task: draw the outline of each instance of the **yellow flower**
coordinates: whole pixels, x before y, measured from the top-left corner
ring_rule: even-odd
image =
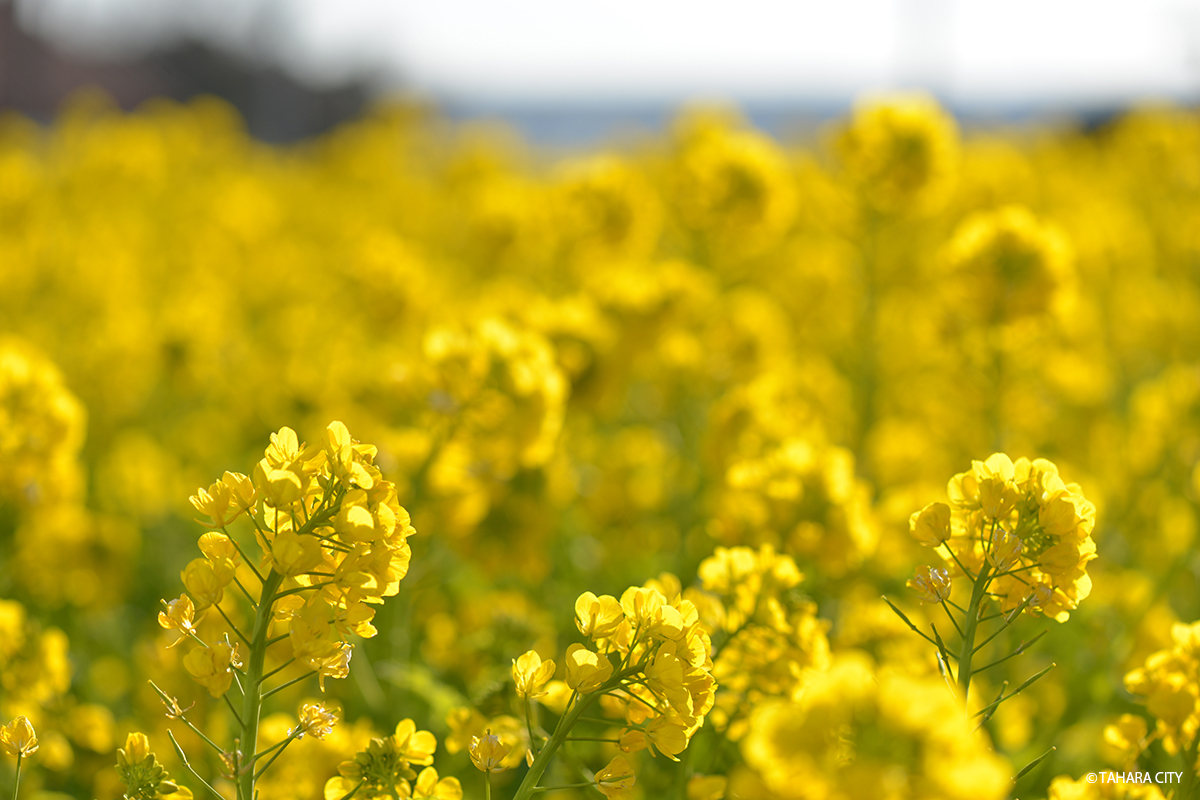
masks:
[[[209,647],[202,646],[191,650],[183,660],[184,666],[196,681],[207,688],[213,697],[219,697],[228,691],[233,681],[232,664],[240,660],[237,654],[236,647],[232,646],[226,640]]]
[[[566,683],[573,689],[581,693],[588,693],[598,690],[612,675],[612,663],[604,656],[593,652],[579,644],[573,644],[566,650]]]
[[[225,533],[215,532],[209,532],[202,535],[198,541],[198,547],[205,556],[222,570],[232,570],[241,564],[241,555],[233,541]]]
[[[918,512],[914,512],[910,517],[910,532],[915,539],[924,546],[935,547],[940,545],[950,538],[951,532],[950,520],[951,514],[950,508],[947,504],[934,501]]]
[[[173,782],[164,768],[156,762],[155,755],[150,751],[148,738],[143,734],[138,732],[131,732],[127,737],[124,748],[117,750],[117,773],[126,787],[125,797],[143,800],[192,800],[193,796],[190,790]]]
[[[26,757],[31,755],[38,750],[38,740],[34,728],[26,716],[22,715],[16,717],[4,726],[0,726],[0,746],[8,755]]]
[[[462,788],[458,779],[450,777],[439,780],[438,772],[432,767],[427,767],[418,775],[409,795],[414,800],[462,800],[463,796]]]
[[[947,261],[953,289],[957,292],[956,306],[986,324],[997,324],[1046,313],[1071,277],[1072,254],[1068,241],[1059,228],[1040,222],[1026,207],[1008,206],[994,211],[979,212],[967,218],[955,232],[947,251]]]
[[[248,511],[254,506],[256,499],[256,491],[252,480],[244,474],[227,471],[223,475],[221,480],[229,489],[231,493],[231,504],[242,511]]]
[[[672,714],[667,716],[657,716],[646,725],[645,732],[646,740],[655,747],[650,751],[653,756],[654,748],[673,761],[678,761],[677,755],[687,748],[689,741],[689,735],[687,726],[679,716]]]
[[[632,788],[636,780],[632,767],[623,756],[618,755],[611,760],[608,765],[595,774],[596,787],[611,800],[626,800],[632,796]]]
[[[577,600],[575,606],[577,627],[583,635],[593,640],[605,638],[613,635],[624,620],[624,612],[620,603],[614,596],[606,595],[598,597],[591,592],[584,592]]]
[[[275,536],[270,553],[273,568],[282,575],[292,577],[315,570],[324,561],[324,554],[319,540],[312,536],[299,534],[290,530],[285,530]]]
[[[232,583],[234,576],[233,569],[224,564],[216,563],[206,558],[198,558],[190,562],[180,575],[185,587],[194,600],[198,610],[203,610],[220,602],[224,595],[224,589]]]
[[[473,737],[469,748],[470,757],[473,763],[478,769],[487,773],[505,770],[503,763],[511,748],[503,744],[499,738],[492,734],[489,729],[484,735]]]
[[[1102,750],[1112,762],[1121,765],[1134,763],[1147,745],[1146,739],[1148,732],[1146,721],[1143,717],[1131,714],[1122,714],[1116,723],[1107,725],[1104,730]]]
[[[997,527],[991,538],[991,545],[987,552],[987,558],[997,572],[1005,572],[1014,567],[1022,555],[1022,543],[1018,536]]]
[[[539,655],[531,649],[518,658],[513,660],[512,672],[518,696],[532,698],[543,697],[546,693],[542,688],[553,676],[555,669],[555,664],[553,660],[542,661]]]
[[[169,630],[177,630],[185,634],[174,642],[168,647],[174,647],[195,633],[194,616],[195,608],[191,599],[185,594],[181,594],[178,598],[168,601],[161,601],[165,610],[158,613],[158,624],[163,628]]]
[[[343,642],[335,644],[329,652],[323,656],[310,658],[309,663],[318,673],[318,679],[321,690],[325,690],[324,680],[328,677],[338,679],[345,679],[349,673],[349,665],[353,655],[353,645]]]
[[[437,745],[435,737],[429,731],[418,731],[412,719],[406,719],[397,724],[393,738],[400,758],[410,763],[425,766],[432,764],[433,760],[433,755]]]
[[[922,600],[929,603],[938,604],[949,598],[951,591],[951,583],[948,571],[944,568],[925,566],[917,567],[916,575],[905,584],[916,592]]]
[[[137,765],[145,761],[150,755],[148,736],[139,732],[132,732],[127,735],[126,743],[123,749],[118,749],[118,758],[119,766],[126,767]]]
[[[685,675],[684,662],[676,655],[676,643],[668,642],[658,649],[653,661],[645,667],[646,682],[650,688],[666,698],[672,707],[682,715],[691,715],[691,696],[685,684]]]
[[[325,707],[322,703],[309,701],[302,704],[298,712],[299,723],[294,732],[298,739],[308,734],[321,741],[332,732],[337,721],[337,717],[335,712]]]
[[[369,464],[377,449],[369,445],[361,445],[352,439],[346,426],[341,421],[333,421],[327,428],[325,440],[323,446],[328,458],[329,465],[334,475],[351,483],[358,488],[364,490],[371,489],[375,480],[363,462]]]
[[[849,176],[861,188],[869,203],[884,213],[933,211],[944,203],[953,184],[959,153],[957,126],[952,117],[944,112],[931,97],[921,94],[910,94],[873,99],[857,105],[850,123],[837,141],[838,152]]]
[[[223,528],[240,514],[241,510],[233,506],[233,496],[229,485],[221,481],[216,481],[207,490],[201,487],[189,500],[196,510],[212,519],[212,524],[200,522],[208,527]],[[231,508],[234,513],[229,515]]]

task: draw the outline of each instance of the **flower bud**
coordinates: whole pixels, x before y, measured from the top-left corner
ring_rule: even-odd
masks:
[[[918,568],[915,577],[907,582],[907,586],[917,592],[921,599],[926,602],[935,604],[943,602],[950,597],[951,589],[951,583],[948,572],[945,568],[934,568],[926,565]]]

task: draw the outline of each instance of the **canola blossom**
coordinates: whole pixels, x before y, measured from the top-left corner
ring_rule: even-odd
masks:
[[[1200,595],[1195,590],[1200,478],[1200,119],[1192,109],[1135,109],[1095,127],[965,128],[927,95],[868,96],[811,142],[778,142],[726,109],[685,111],[665,131],[584,152],[548,152],[492,125],[450,124],[425,107],[387,104],[313,141],[285,146],[256,143],[221,101],[155,102],[129,114],[82,95],[48,125],[0,115],[0,798],[526,800],[539,796],[721,800],[1190,799],[1200,795]],[[1089,779],[1117,774],[1179,776],[1152,784]]]

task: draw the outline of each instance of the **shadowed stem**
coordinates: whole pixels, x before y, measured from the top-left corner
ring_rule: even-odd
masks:
[[[257,750],[257,735],[262,703],[262,688],[267,642],[267,633],[271,620],[273,603],[284,576],[272,569],[265,578],[261,594],[250,644],[250,651],[247,664],[244,701],[241,717],[241,730],[240,743],[243,753],[252,754]],[[251,761],[237,777],[238,795],[239,800],[255,800],[254,787],[256,778]]]
[[[958,681],[962,703],[967,706],[969,688],[972,675],[972,658],[975,648],[975,639],[979,617],[979,608],[984,596],[989,582],[990,564],[985,561],[974,583],[971,600],[964,619],[962,646],[958,660]]]

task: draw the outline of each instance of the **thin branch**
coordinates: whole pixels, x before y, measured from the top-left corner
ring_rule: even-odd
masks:
[[[273,676],[294,662],[296,658],[292,657],[275,669],[262,676],[261,682],[265,682],[269,678]]]
[[[183,750],[176,740],[172,731],[168,728],[168,735],[181,762],[188,771],[217,798],[224,800],[224,796],[214,788],[194,769]]]
[[[881,597],[889,606],[908,626],[912,630],[931,644],[937,647],[938,643],[925,634],[912,623],[905,614],[898,609],[885,595]]]
[[[1016,774],[1013,779],[1014,783],[1029,772],[1057,749],[1052,745],[1048,750],[1031,761]]]
[[[1024,641],[1011,653],[992,662],[974,671],[978,673],[1023,653],[1033,644],[1049,632],[1045,629],[1026,642]]]
[[[318,670],[314,670],[285,683],[268,691],[262,695],[262,701],[274,694],[310,677],[317,674]]]
[[[976,731],[991,719],[1009,684],[1009,681],[1004,681],[995,699],[991,705],[991,710],[984,715],[973,731]]]
[[[941,604],[946,613],[960,637],[960,639],[964,636],[963,631],[953,616],[944,599]]]
[[[238,723],[239,727],[244,727],[241,717],[229,699],[227,693],[222,695],[222,697],[225,701],[230,711],[234,716],[235,719]]]
[[[218,604],[214,604],[214,606],[233,631],[248,647],[252,646],[248,638],[242,633]]]
[[[1022,683],[1019,687],[1009,694],[1001,697],[988,706],[975,713],[975,716],[979,716],[1003,702],[1015,696],[1049,672],[1057,664],[1051,663],[1050,665]]]
[[[1003,625],[999,628],[990,636],[972,650],[972,654],[977,652],[1010,626],[1019,614],[1032,602],[1034,595],[1030,594],[1023,600],[1021,604],[1008,613],[1004,620]]]
[[[298,737],[293,735],[285,739],[283,744],[261,768],[254,773],[254,780],[257,781],[261,776],[286,749],[288,745]],[[252,759],[251,767],[254,763]]]
[[[253,608],[257,611],[257,602],[236,576],[234,576],[234,582],[245,596]],[[255,572],[256,576],[258,574],[256,570]]]

